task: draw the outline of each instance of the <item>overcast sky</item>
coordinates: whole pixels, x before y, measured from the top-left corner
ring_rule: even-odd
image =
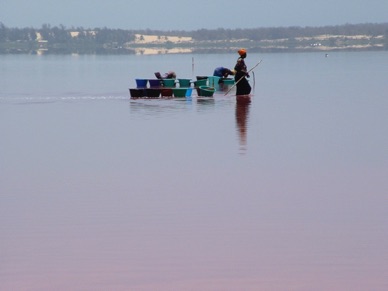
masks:
[[[366,23],[379,23],[388,22],[388,0],[247,0],[243,1],[229,0],[195,0],[191,1],[183,0],[170,1],[162,0],[8,0],[0,0],[0,22],[9,27],[30,27],[39,28],[44,24],[55,26],[63,25],[67,27],[101,28],[142,29],[179,30],[188,30],[226,28],[246,28],[292,26],[317,26]]]

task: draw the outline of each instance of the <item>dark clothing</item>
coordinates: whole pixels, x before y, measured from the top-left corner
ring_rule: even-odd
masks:
[[[247,72],[247,67],[243,58],[240,57],[237,61],[236,65],[235,65],[234,69],[236,72],[235,77],[236,87],[237,87],[236,91],[236,95],[249,95],[251,91],[251,87],[246,77],[249,76]]]
[[[249,95],[251,91],[251,87],[247,79],[246,78],[244,73],[236,73],[235,77],[236,87],[236,95]]]
[[[227,68],[223,67],[217,67],[214,71],[213,76],[218,76],[216,77],[225,78],[229,76],[227,75],[233,75],[233,72]]]
[[[175,72],[171,71],[168,72],[163,74],[163,76],[159,73],[161,72],[157,72],[153,73],[155,74],[156,78],[161,79],[175,79],[176,77],[176,76]]]
[[[166,73],[161,77],[164,79],[175,79],[176,77],[176,76],[175,72],[171,71],[170,71]]]
[[[235,66],[234,69],[237,72],[242,72],[247,73],[247,67],[245,63],[244,58],[239,57],[237,61]]]

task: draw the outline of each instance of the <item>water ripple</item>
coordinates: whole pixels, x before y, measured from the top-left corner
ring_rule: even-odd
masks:
[[[40,104],[45,103],[68,102],[74,102],[95,101],[105,101],[109,100],[113,101],[118,100],[129,100],[128,96],[118,95],[81,95],[59,96],[39,96],[33,95],[35,96],[8,96],[0,97],[0,103],[9,104]]]

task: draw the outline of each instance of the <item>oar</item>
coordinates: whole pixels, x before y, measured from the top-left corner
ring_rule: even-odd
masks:
[[[226,96],[239,82],[246,76],[242,76],[236,83],[235,81],[235,84],[226,92],[224,96]],[[247,72],[246,74],[250,74],[248,73],[250,72],[258,66],[262,61],[261,59],[260,62],[259,62],[253,67],[248,71]]]

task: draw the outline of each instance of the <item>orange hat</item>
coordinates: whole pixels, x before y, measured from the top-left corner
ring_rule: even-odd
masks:
[[[247,50],[246,52],[246,49],[241,49],[239,50],[238,51],[239,55],[241,56],[245,54],[246,54]]]

